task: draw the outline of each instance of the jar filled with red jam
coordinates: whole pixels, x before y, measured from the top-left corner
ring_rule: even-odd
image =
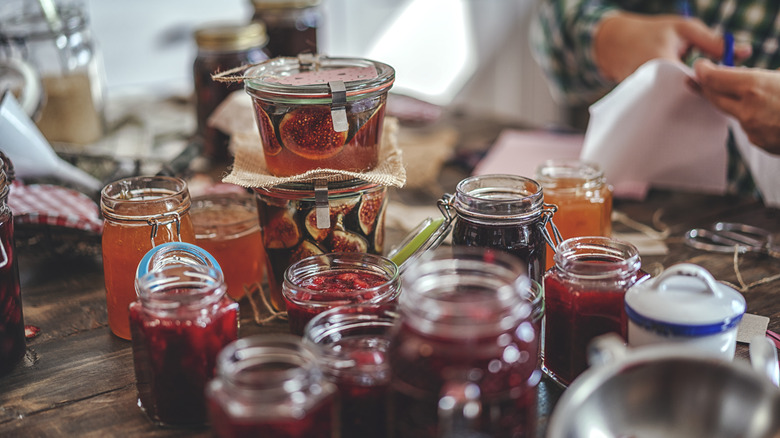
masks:
[[[267,259],[267,272],[270,300],[276,310],[285,310],[285,303],[282,297],[282,284],[285,272],[289,266],[306,257],[334,252],[347,252],[383,254],[385,233],[384,218],[387,203],[387,187],[358,180],[349,180],[341,182],[332,182],[325,186],[315,183],[288,183],[269,188],[255,188],[263,244]]]
[[[404,291],[400,297],[398,322],[391,331],[388,353],[392,375],[390,389],[390,418],[391,436],[409,438],[446,436],[535,437],[537,394],[537,386],[541,376],[537,363],[537,337],[532,320],[532,307],[527,299],[528,280],[523,262],[507,253],[492,249],[455,247],[448,252],[441,249],[424,256],[404,272]]]
[[[305,258],[293,264],[286,270],[282,290],[286,306],[291,333],[303,336],[305,325],[318,314],[335,307],[356,303],[367,304],[383,304],[396,302],[400,291],[400,276],[397,266],[391,261],[383,256],[363,253],[329,253]]]
[[[330,438],[336,435],[338,402],[336,387],[324,378],[313,353],[303,345],[300,338],[290,335],[255,335],[237,340],[225,347],[219,355],[216,377],[210,382],[206,390],[211,425],[216,436],[223,438],[253,437],[274,438]]]
[[[215,128],[208,126],[208,119],[212,113],[227,96],[243,87],[239,83],[214,81],[211,75],[235,68],[259,63],[269,58],[265,48],[268,38],[264,24],[259,22],[248,24],[228,24],[224,23],[208,25],[197,29],[194,34],[198,49],[193,65],[194,85],[197,121],[197,133],[203,139],[203,155],[217,161],[224,161],[229,158],[228,144],[230,139],[228,135]]]
[[[5,169],[12,169],[10,162],[0,161],[0,205],[0,376],[9,372],[23,359],[26,350],[24,328],[21,293],[17,261],[15,251],[13,214],[7,203],[11,183]]]
[[[190,427],[205,425],[207,418],[204,390],[207,384],[214,376],[217,356],[222,348],[238,338],[238,304],[225,295],[225,286],[221,272],[205,265],[169,263],[153,269],[135,280],[138,300],[130,305],[130,326],[139,406],[156,425]]]
[[[268,49],[272,57],[287,56],[296,56],[302,53],[318,53],[317,40],[317,32],[322,20],[322,15],[319,9],[320,0],[251,0],[254,11],[252,21],[265,23],[269,37]]]
[[[454,245],[493,248],[507,252],[523,260],[526,264],[528,274],[533,281],[541,282],[545,267],[545,260],[548,242],[554,249],[554,244],[545,227],[550,223],[557,239],[557,230],[552,223],[552,217],[556,207],[545,204],[541,185],[532,179],[511,175],[483,175],[466,178],[457,184],[455,195],[445,195],[440,202],[447,211],[454,210],[456,214],[452,232],[452,241]]]
[[[637,249],[631,244],[604,237],[579,237],[566,240],[560,244],[554,258],[555,264],[545,275],[544,281],[545,299],[544,347],[543,362],[545,372],[561,384],[568,385],[587,368],[586,352],[588,345],[594,337],[613,332],[627,338],[627,320],[624,308],[624,295],[630,287],[649,276],[640,269],[641,262]]]
[[[275,58],[252,67],[245,72],[245,88],[252,98],[267,169],[274,176],[289,176],[320,168],[358,172],[370,171],[378,164],[380,143],[383,129],[386,96],[394,81],[394,69],[387,64],[359,58],[333,58],[321,56],[302,55],[297,58]]]
[[[388,436],[387,401],[391,373],[387,353],[390,331],[398,317],[394,305],[376,305],[354,304],[333,308],[314,317],[305,327],[304,343],[314,351],[325,374],[338,387],[341,403],[340,438],[361,438],[365,437],[382,438]]]

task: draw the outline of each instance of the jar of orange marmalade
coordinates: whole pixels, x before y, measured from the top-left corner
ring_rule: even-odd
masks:
[[[555,224],[564,240],[575,237],[596,236],[611,237],[612,187],[607,184],[602,170],[596,164],[577,161],[547,161],[537,168],[535,179],[542,185],[545,202],[556,205]],[[546,258],[546,269],[554,266],[553,257],[556,251],[548,251]]]
[[[129,324],[129,305],[137,299],[134,285],[136,270],[141,259],[151,248],[163,243],[177,241],[195,243],[194,231],[189,212],[191,203],[187,183],[180,178],[160,176],[140,176],[115,181],[105,186],[101,192],[101,209],[105,220],[102,238],[102,247],[109,327],[116,336],[125,339],[131,339]]]

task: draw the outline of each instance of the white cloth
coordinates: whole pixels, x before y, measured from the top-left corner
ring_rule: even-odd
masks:
[[[764,150],[756,146],[749,141],[747,135],[735,119],[730,119],[729,122],[739,152],[750,171],[756,185],[764,200],[765,205],[772,207],[780,207],[780,156],[770,154]]]

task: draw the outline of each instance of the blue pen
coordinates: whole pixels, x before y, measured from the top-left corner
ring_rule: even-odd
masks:
[[[724,40],[724,52],[722,60],[722,64],[728,66],[734,66],[734,39],[733,34],[729,32],[725,32],[723,36]]]

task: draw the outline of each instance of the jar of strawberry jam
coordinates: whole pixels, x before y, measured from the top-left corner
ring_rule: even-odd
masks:
[[[544,275],[545,305],[543,370],[561,384],[568,385],[587,368],[586,353],[588,345],[593,338],[613,331],[627,339],[627,320],[624,307],[624,296],[631,286],[650,277],[641,269],[641,262],[637,249],[628,243],[604,237],[579,237],[566,240],[560,244],[554,258],[556,264]]]
[[[130,326],[139,406],[155,424],[163,426],[197,426],[205,424],[207,417],[204,391],[207,383],[214,377],[217,356],[222,348],[238,338],[238,303],[225,295],[226,288],[220,270],[204,265],[174,262],[152,269],[135,280],[138,300],[130,305]]]
[[[359,58],[333,58],[316,55],[301,55],[296,58],[275,58],[252,67],[245,72],[245,88],[252,98],[267,169],[274,176],[289,176],[320,168],[359,172],[371,170],[378,164],[379,150],[384,121],[386,96],[394,81],[395,70],[387,64]]]
[[[384,216],[387,203],[387,187],[355,179],[340,182],[288,183],[269,188],[255,188],[263,245],[266,253],[268,282],[271,304],[279,311],[286,307],[281,292],[285,272],[289,266],[306,257],[334,252],[351,252],[375,254],[383,254],[385,233]]]
[[[293,334],[303,335],[305,325],[315,316],[331,308],[355,303],[370,304],[395,303],[400,293],[400,276],[397,266],[391,261],[383,256],[363,253],[328,253],[305,258],[293,264],[286,270],[282,290],[286,306],[290,329]]]
[[[456,214],[452,231],[452,241],[454,245],[495,248],[510,253],[524,261],[527,267],[527,273],[532,280],[540,282],[544,273],[547,245],[556,248],[552,238],[560,239],[557,230],[551,219],[556,210],[555,206],[545,204],[541,185],[532,179],[513,175],[482,175],[466,178],[458,183],[455,195],[446,194],[439,202],[447,214],[453,209]],[[549,235],[546,229],[548,222],[553,230],[553,237]]]
[[[293,437],[326,438],[337,436],[337,421],[338,403],[335,386],[324,378],[313,353],[303,345],[300,338],[290,335],[255,335],[237,340],[224,348],[218,356],[217,375],[209,384],[206,390],[211,424],[216,436],[223,438],[242,437],[287,438]]]
[[[7,203],[11,183],[5,169],[12,169],[10,162],[1,161],[0,166],[0,375],[6,374],[23,358],[26,350],[20,285],[17,260],[15,255],[13,214]]]

